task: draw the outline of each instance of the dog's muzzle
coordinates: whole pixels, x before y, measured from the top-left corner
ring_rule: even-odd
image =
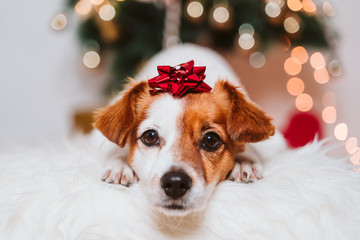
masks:
[[[175,171],[171,171],[165,174],[164,174],[160,181],[161,181],[161,186],[163,189],[166,195],[172,199],[175,200],[179,199],[185,195],[187,191],[191,188],[192,184],[192,180],[191,179],[186,173],[182,172]]]

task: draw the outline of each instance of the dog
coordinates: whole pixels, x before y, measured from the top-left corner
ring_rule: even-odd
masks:
[[[143,186],[151,206],[155,209],[167,215],[183,216],[193,212],[201,212],[205,207],[216,186],[221,182],[227,179],[232,181],[249,183],[263,178],[261,160],[253,149],[247,148],[247,144],[259,142],[267,139],[274,134],[274,127],[271,123],[271,118],[263,111],[248,99],[244,90],[238,86],[239,82],[236,76],[223,58],[218,54],[211,50],[191,44],[185,44],[164,51],[151,59],[136,78],[145,80],[133,80],[126,89],[106,107],[97,111],[94,126],[106,139],[109,162],[102,179],[106,182],[128,186],[137,182]],[[190,92],[180,97],[172,95],[168,92],[156,92],[147,80],[156,75],[156,66],[169,64],[174,65],[187,61],[193,58],[197,66],[199,62],[206,65],[206,77],[204,81],[213,89],[209,92]]]

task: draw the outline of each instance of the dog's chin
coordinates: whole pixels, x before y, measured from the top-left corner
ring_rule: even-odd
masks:
[[[161,205],[155,206],[154,210],[162,214],[167,216],[182,217],[189,215],[196,214],[203,212],[204,208],[203,206],[187,206],[180,204],[163,204],[165,205]]]

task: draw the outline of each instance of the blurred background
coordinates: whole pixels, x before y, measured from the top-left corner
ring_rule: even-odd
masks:
[[[78,132],[89,132],[91,128],[91,111],[105,104],[112,94],[120,89],[126,76],[133,76],[151,56],[162,49],[186,42],[192,42],[215,49],[232,65],[252,99],[273,117],[275,125],[288,139],[289,146],[296,147],[303,145],[316,135],[333,138],[335,142],[342,142],[344,152],[352,155],[351,161],[359,165],[360,114],[357,109],[360,102],[360,72],[358,68],[360,31],[358,30],[360,1],[351,0],[346,2],[330,0],[168,0],[66,0],[40,1],[1,1],[0,6],[0,25],[2,31],[0,41],[0,152],[19,145],[27,145],[70,136]]]

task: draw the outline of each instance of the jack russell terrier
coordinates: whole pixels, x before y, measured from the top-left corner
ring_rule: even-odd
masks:
[[[104,171],[103,181],[127,186],[138,181],[142,185],[151,205],[167,215],[182,215],[203,210],[216,185],[227,179],[239,182],[250,182],[263,178],[261,162],[253,149],[247,148],[246,144],[262,141],[274,134],[274,128],[269,117],[248,99],[235,75],[224,59],[211,50],[191,44],[185,44],[164,51],[152,58],[136,78],[144,81],[134,81],[108,106],[98,111],[95,117],[95,127],[107,138],[106,143],[110,163]],[[192,58],[198,66],[206,66],[206,79],[203,67],[195,67]],[[169,65],[177,67],[166,66],[158,67],[158,74],[155,69],[160,65]]]

